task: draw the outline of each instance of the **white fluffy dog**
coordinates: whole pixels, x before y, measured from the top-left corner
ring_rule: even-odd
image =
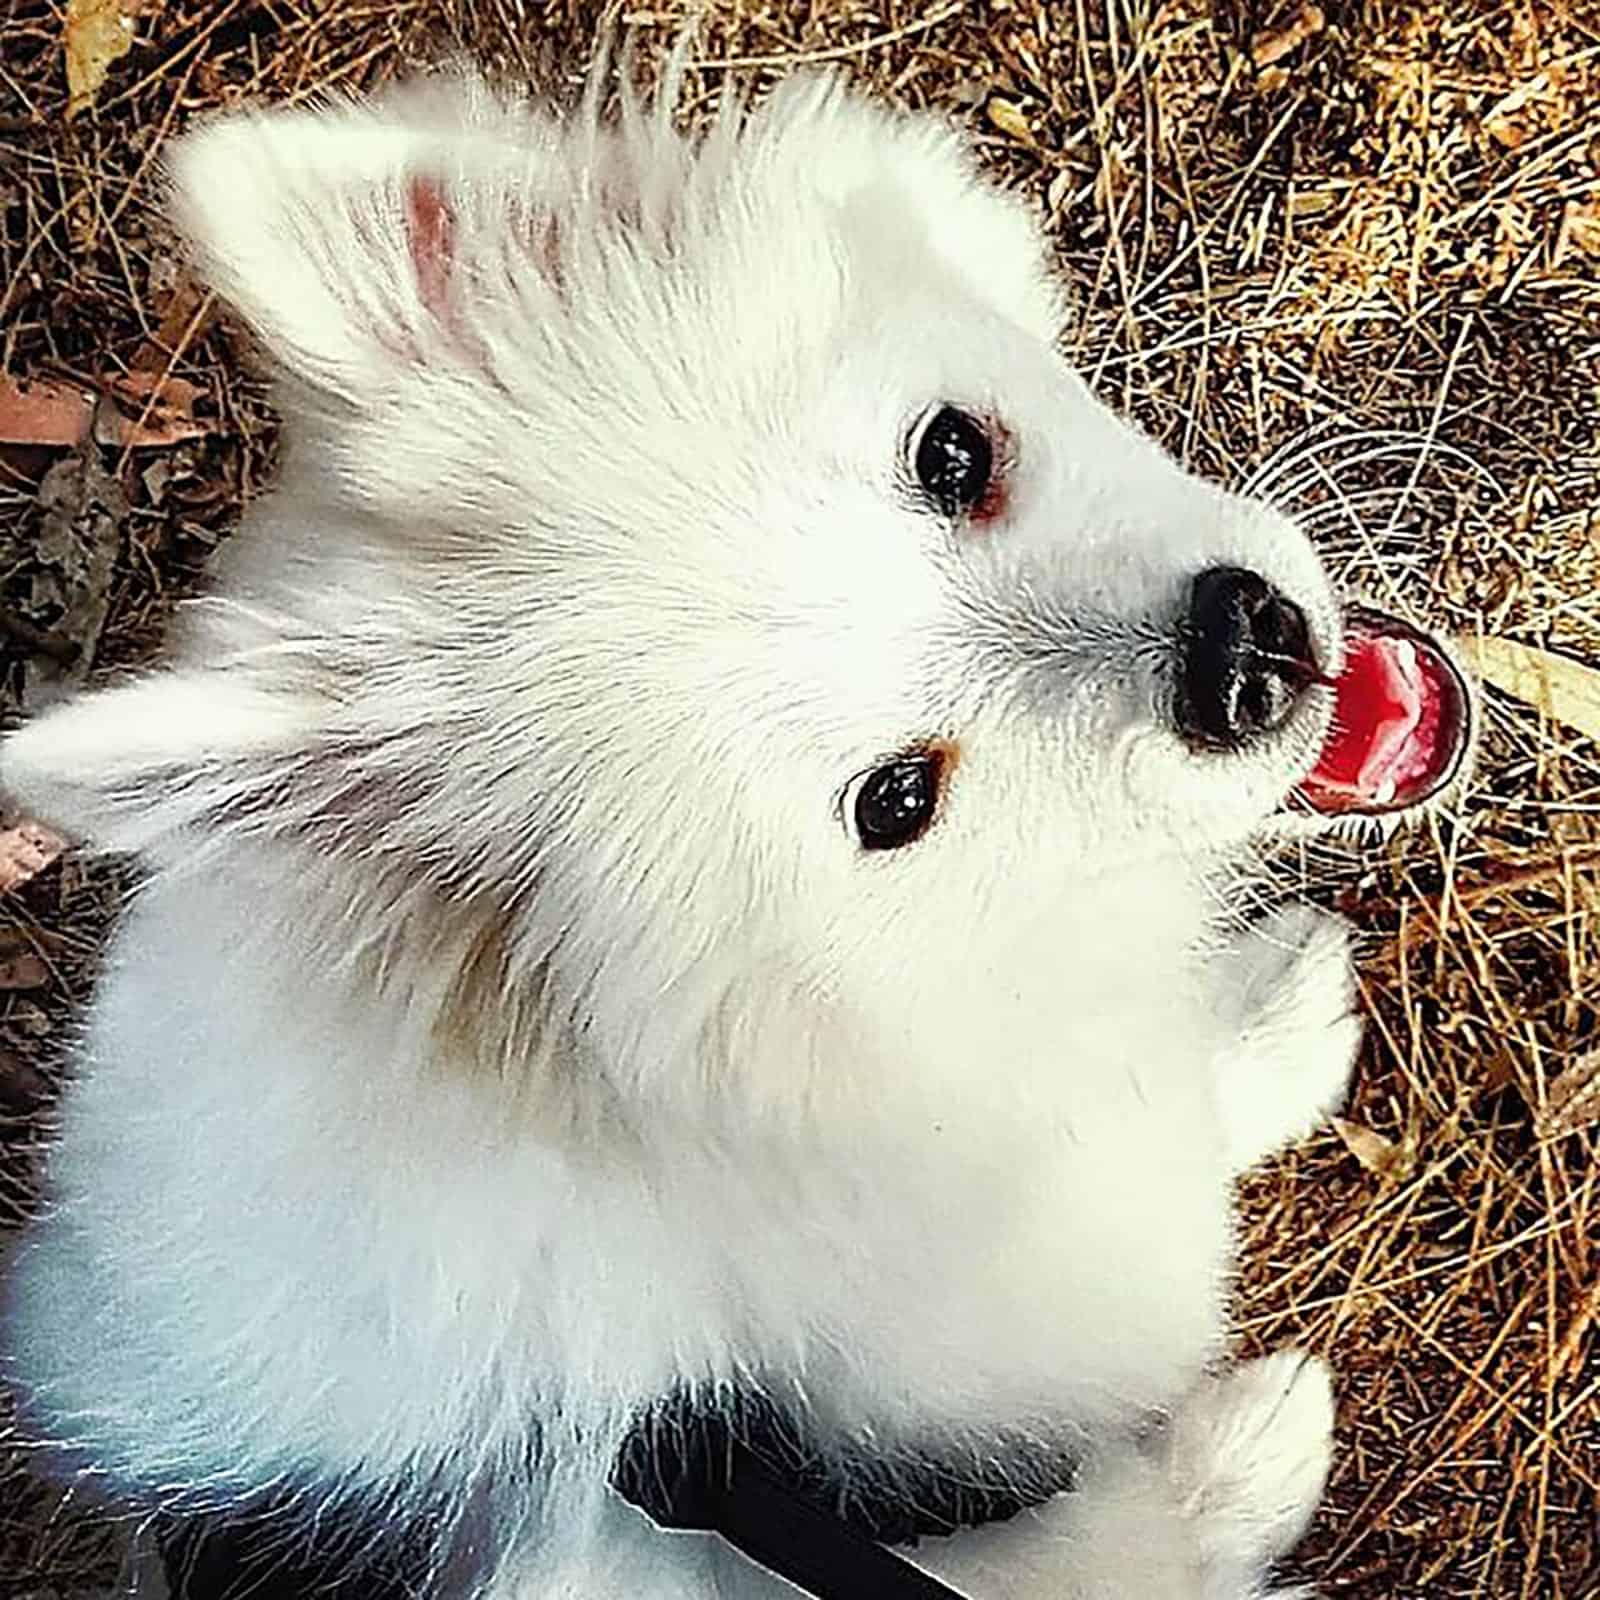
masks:
[[[1461,760],[1468,711],[1453,669],[1421,635],[1338,603],[1306,538],[1276,512],[1193,479],[1095,401],[1052,349],[1059,303],[1024,208],[985,186],[947,130],[871,107],[830,81],[794,81],[687,140],[661,108],[554,120],[456,75],[368,104],[222,120],[180,143],[170,166],[180,226],[275,360],[288,436],[281,481],[223,553],[211,597],[188,610],[171,664],[53,711],[9,740],[0,776],[34,813],[148,864],[91,1011],[50,1174],[51,1207],[9,1264],[3,1341],[23,1423],[50,1470],[97,1480],[116,1501],[189,1514],[256,1507],[286,1558],[341,1512],[338,1561],[357,1572],[401,1531],[422,1594],[744,1600],[793,1592],[713,1536],[662,1530],[609,1486],[627,1442],[690,1413],[777,1416],[840,1518],[884,1540],[921,1532],[914,1561],[974,1597],[1254,1597],[1310,1518],[1326,1475],[1332,1406],[1321,1364],[1290,1353],[1219,1373],[1232,1254],[1230,1180],[1339,1101],[1358,1039],[1344,932],[1305,907],[1251,926],[1228,914],[1226,884],[1282,813],[1401,810],[1437,791]],[[957,1484],[991,1509],[948,1509]]]

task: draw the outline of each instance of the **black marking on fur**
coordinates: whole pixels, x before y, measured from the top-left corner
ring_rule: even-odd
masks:
[[[1063,1434],[1039,1438],[1015,1432],[957,1446],[894,1446],[877,1453],[861,1441],[827,1450],[768,1397],[747,1392],[709,1405],[688,1394],[676,1395],[642,1415],[619,1455],[613,1481],[619,1493],[665,1526],[694,1526],[730,1482],[742,1453],[792,1496],[836,1521],[856,1536],[887,1545],[914,1545],[923,1537],[944,1537],[960,1529],[1005,1520],[1074,1487],[1079,1459]]]

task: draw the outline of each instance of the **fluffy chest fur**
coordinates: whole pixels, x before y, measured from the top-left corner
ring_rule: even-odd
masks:
[[[57,1416],[115,1405],[129,1471],[197,1484],[361,1461],[376,1479],[462,1460],[460,1434],[513,1452],[538,1418],[587,1411],[591,1430],[685,1384],[714,1385],[752,1374],[798,1385],[843,1434],[1120,1425],[1179,1388],[1214,1351],[1229,1235],[1210,1079],[1169,1043],[1179,1010],[1156,1021],[1139,983],[1115,1000],[1084,961],[1053,961],[1056,1005],[1009,1008],[1010,1027],[945,1028],[944,1050],[984,1052],[983,1072],[954,1081],[943,1053],[884,1060],[882,1043],[819,1003],[749,1029],[770,1070],[808,1059],[820,1108],[799,1127],[686,1125],[675,1105],[565,1107],[450,1056],[450,1041],[401,1004],[353,1018],[327,954],[291,925],[266,921],[237,885],[225,896],[194,886],[147,889],[123,934],[90,1028],[91,1073],[73,1097],[54,1174],[61,1207],[49,1227],[80,1235],[100,1270],[63,1287],[40,1283],[60,1320],[60,1364],[47,1386]],[[1091,1069],[1107,1082],[1086,1099],[1080,1081]],[[1191,1011],[1186,1036],[1215,1025]]]

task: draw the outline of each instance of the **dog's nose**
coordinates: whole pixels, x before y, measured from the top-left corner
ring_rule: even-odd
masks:
[[[1192,746],[1233,751],[1283,725],[1307,685],[1321,676],[1313,660],[1307,623],[1303,612],[1258,574],[1245,569],[1221,566],[1202,571],[1193,581],[1181,652],[1176,714],[1180,732]]]

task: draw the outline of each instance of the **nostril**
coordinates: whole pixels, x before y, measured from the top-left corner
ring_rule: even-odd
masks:
[[[1176,710],[1179,729],[1192,744],[1205,748],[1233,750],[1283,725],[1308,684],[1318,679],[1305,614],[1260,575],[1246,569],[1219,566],[1200,573],[1193,582],[1187,616],[1184,623]]]

